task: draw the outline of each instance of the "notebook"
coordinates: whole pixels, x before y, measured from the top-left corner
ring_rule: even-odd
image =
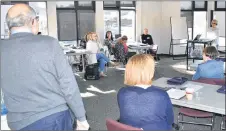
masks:
[[[173,99],[178,99],[176,100],[180,99],[186,95],[186,92],[183,90],[173,89],[173,88],[167,91],[167,92],[170,98]]]

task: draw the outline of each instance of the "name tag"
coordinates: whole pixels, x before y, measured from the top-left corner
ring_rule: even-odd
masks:
[[[150,37],[147,37],[147,39],[150,39]]]

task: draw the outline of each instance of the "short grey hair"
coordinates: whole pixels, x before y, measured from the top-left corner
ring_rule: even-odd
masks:
[[[22,13],[16,16],[17,17],[13,17],[11,18],[7,12],[6,18],[6,21],[9,29],[11,30],[11,28],[16,27],[29,26],[29,25],[36,16],[36,14],[35,10],[31,7],[29,5],[28,9],[29,7],[29,11],[25,13]]]
[[[203,53],[208,57],[212,59],[216,59],[219,55],[219,53],[215,47],[213,46],[209,46],[207,47],[203,50]]]

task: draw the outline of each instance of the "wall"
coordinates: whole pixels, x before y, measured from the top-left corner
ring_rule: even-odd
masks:
[[[179,17],[180,15],[180,2],[178,1],[141,1],[137,2],[137,15],[136,13],[137,19],[137,40],[142,33],[144,28],[147,28],[152,36],[155,44],[157,44],[159,48],[158,53],[161,54],[168,54],[171,36],[170,23],[170,18],[171,16],[175,17]],[[175,54],[180,54],[185,52],[184,49],[186,48],[182,47],[175,47]]]
[[[47,1],[47,11],[48,27],[48,32],[49,36],[51,36],[58,39],[57,25],[57,21],[56,8],[56,2],[52,1]]]
[[[96,1],[96,6],[95,21],[96,24],[95,25],[96,31],[100,38],[100,39],[102,43],[104,39],[104,35],[102,34],[106,33],[104,31],[104,16],[103,5],[103,1]]]

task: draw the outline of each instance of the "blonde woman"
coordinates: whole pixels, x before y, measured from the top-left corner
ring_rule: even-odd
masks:
[[[101,75],[102,77],[107,76],[104,74],[105,64],[109,62],[110,63],[113,65],[117,65],[115,63],[111,61],[102,53],[101,54],[101,50],[103,50],[103,49],[102,45],[98,41],[98,35],[94,32],[92,32],[87,34],[87,39],[88,41],[86,45],[86,50],[90,51],[91,53],[92,54],[88,55],[88,63],[91,64],[97,63],[98,60],[99,62],[100,77]]]
[[[138,54],[140,55],[135,55],[130,58],[126,66],[124,83],[128,87],[121,88],[118,93],[117,97],[120,113],[120,117],[119,121],[124,124],[143,129],[144,130],[172,130],[172,125],[174,121],[174,117],[172,104],[169,97],[167,93],[153,85],[152,86],[152,81],[154,74],[155,68],[155,64],[154,60],[152,56],[148,54]]]

